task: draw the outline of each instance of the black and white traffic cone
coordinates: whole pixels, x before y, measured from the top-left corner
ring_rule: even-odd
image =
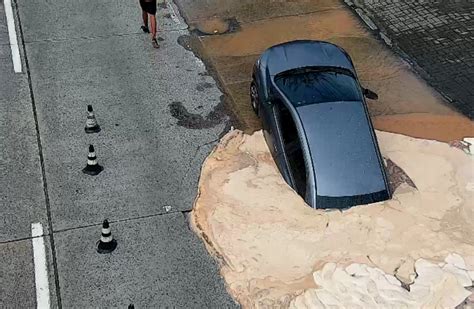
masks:
[[[87,165],[82,171],[86,174],[94,176],[99,174],[102,170],[103,172],[103,167],[101,166],[97,163],[97,159],[93,145],[89,145],[89,152],[88,156]]]
[[[101,236],[101,237],[97,244],[97,251],[102,254],[109,253],[113,251],[114,251],[117,246],[117,243],[115,239],[113,239],[110,228],[108,220],[107,219],[103,221]]]
[[[86,122],[85,131],[87,133],[97,133],[101,131],[101,129],[97,122],[97,121],[94,114],[93,109],[91,105],[88,105],[87,108],[87,113],[88,113]]]

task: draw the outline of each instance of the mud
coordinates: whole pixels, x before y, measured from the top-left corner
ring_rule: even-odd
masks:
[[[288,307],[298,304],[300,308],[316,306],[318,300],[325,305],[352,307],[363,301],[365,308],[374,307],[369,299],[375,295],[385,301],[389,291],[393,291],[387,304],[406,304],[413,307],[454,307],[471,294],[463,288],[472,286],[474,263],[474,237],[472,201],[474,197],[473,157],[445,143],[412,138],[392,133],[377,132],[382,155],[396,165],[403,172],[392,200],[370,205],[354,207],[345,211],[327,211],[311,209],[284,181],[275,165],[260,130],[250,137],[235,130],[226,136],[204,163],[199,186],[199,192],[192,215],[192,227],[205,240],[206,246],[220,261],[222,274],[232,295],[246,308]],[[357,280],[350,276],[357,273]],[[409,287],[410,293],[401,287]]]

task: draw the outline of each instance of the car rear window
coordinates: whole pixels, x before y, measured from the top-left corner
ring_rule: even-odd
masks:
[[[358,85],[355,79],[348,73],[337,71],[306,71],[286,72],[276,76],[275,83],[290,101],[294,106],[301,106],[310,104],[330,102],[349,101],[360,101],[362,100]]]

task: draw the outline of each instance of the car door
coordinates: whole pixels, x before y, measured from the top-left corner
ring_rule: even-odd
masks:
[[[301,135],[297,127],[294,117],[288,108],[282,104],[276,104],[275,111],[277,121],[278,139],[281,144],[281,150],[278,155],[285,169],[282,169],[282,173],[290,186],[308,203],[311,204],[311,194],[308,179],[308,170],[307,159],[304,152],[301,141]]]
[[[284,106],[280,99],[275,99],[272,105],[272,111],[274,124],[275,124],[273,132],[274,146],[275,155],[274,156],[276,163],[283,177],[288,184],[293,188],[295,188],[295,183],[293,178],[291,172],[287,156],[286,156],[284,140],[283,135],[284,126],[282,122],[281,111],[283,106]]]
[[[275,138],[275,132],[277,124],[274,111],[275,101],[263,101],[260,106],[260,116],[262,120],[263,130],[264,136],[268,146],[271,153],[275,159],[279,151],[277,146],[279,142]]]

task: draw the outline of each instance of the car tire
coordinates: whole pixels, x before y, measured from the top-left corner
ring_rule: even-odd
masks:
[[[253,80],[250,86],[250,94],[251,106],[256,115],[259,116],[259,112],[258,97],[258,91],[256,85],[254,81]]]

